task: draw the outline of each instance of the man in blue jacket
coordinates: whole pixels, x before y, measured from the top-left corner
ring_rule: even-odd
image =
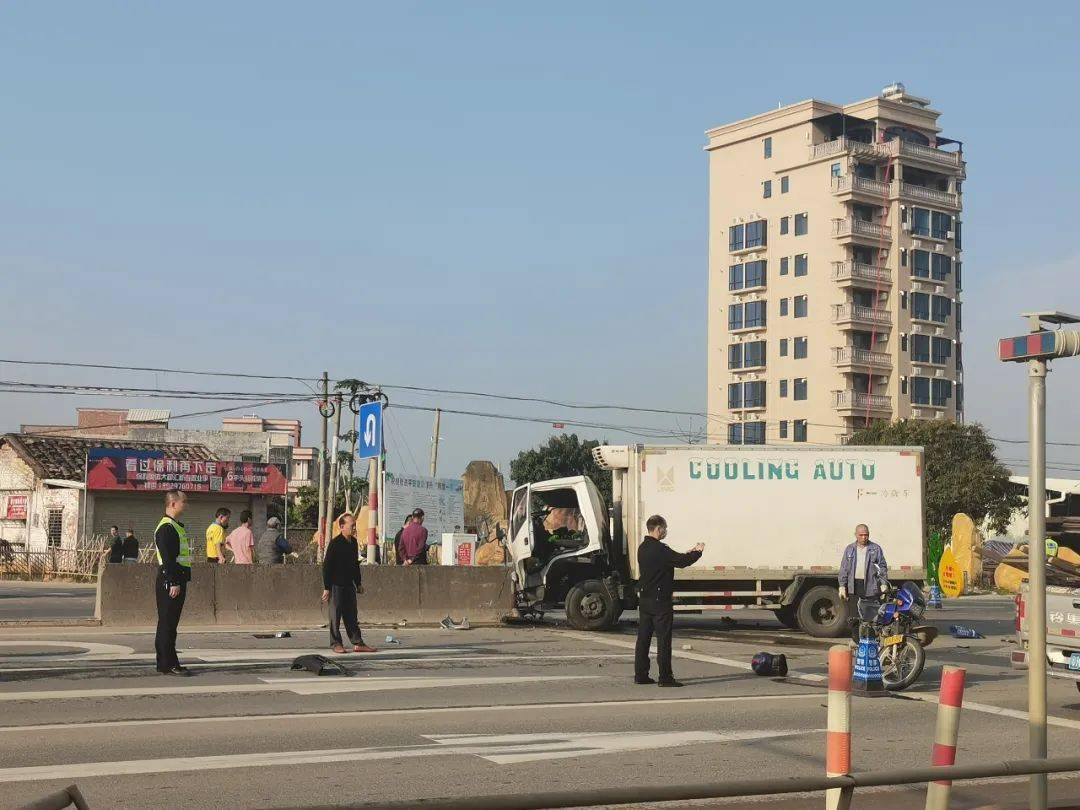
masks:
[[[846,600],[850,594],[857,599],[876,599],[887,590],[887,564],[883,550],[879,545],[871,541],[869,529],[866,524],[858,524],[855,529],[855,541],[847,546],[842,557],[838,580],[840,598]]]

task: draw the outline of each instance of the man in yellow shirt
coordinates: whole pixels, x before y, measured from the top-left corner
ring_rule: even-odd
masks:
[[[226,530],[229,524],[231,510],[223,507],[217,510],[214,520],[206,530],[206,559],[209,564],[225,564],[224,550],[226,537]]]

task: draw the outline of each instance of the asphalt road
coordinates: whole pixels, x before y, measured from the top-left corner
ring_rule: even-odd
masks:
[[[292,657],[306,650],[326,652],[325,631],[295,631],[290,639],[254,639],[249,631],[181,632],[181,658],[198,673],[188,680],[153,675],[152,634],[81,628],[0,631],[0,808],[13,808],[76,781],[95,810],[102,808],[302,807],[434,797],[700,782],[794,774],[817,775],[824,770],[825,662],[828,645],[783,629],[766,613],[744,612],[735,628],[697,616],[677,619],[675,667],[687,689],[671,690],[632,685],[632,622],[611,633],[584,634],[551,624],[453,632],[423,629],[370,630],[367,637],[381,649],[376,655],[340,657],[354,677],[320,677],[288,669]],[[965,666],[968,674],[958,762],[1015,759],[1027,755],[1024,676],[1009,669],[1012,603],[1001,598],[953,602],[931,616],[938,624],[970,623],[988,634],[985,640],[935,642],[922,683],[901,697],[853,700],[854,767],[863,771],[928,764],[936,713],[935,686],[944,662]],[[1080,741],[1080,697],[1071,683],[1050,682],[1050,755],[1074,754]],[[1022,806],[1026,784],[1017,781],[956,785],[953,807]],[[758,649],[783,651],[806,680],[757,678],[745,667]],[[878,789],[862,799],[878,808],[921,806],[922,789]],[[757,800],[782,808],[820,806],[820,795]],[[1051,782],[1057,799],[1080,796],[1080,779],[1060,778]],[[402,643],[386,645],[387,631]]]
[[[96,593],[96,584],[57,582],[38,582],[0,581],[0,621],[32,619],[89,618],[94,616]]]

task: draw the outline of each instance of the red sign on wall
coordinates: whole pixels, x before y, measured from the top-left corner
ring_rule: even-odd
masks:
[[[27,510],[28,496],[24,495],[9,495],[7,499],[6,514],[6,520],[12,520],[25,521],[27,518]]]
[[[262,463],[179,459],[163,457],[148,457],[143,453],[128,455],[119,454],[114,451],[98,454],[91,450],[87,465],[87,487],[92,490],[121,490],[162,492],[173,488],[187,492],[213,492],[243,494],[284,495],[288,486],[282,466]]]

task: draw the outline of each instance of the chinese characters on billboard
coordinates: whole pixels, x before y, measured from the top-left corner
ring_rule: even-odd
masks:
[[[187,492],[212,492],[244,494],[284,495],[287,483],[285,473],[280,465],[264,463],[172,458],[159,453],[134,450],[94,449],[88,452],[87,467],[87,487],[91,490],[124,490],[158,492],[175,489]]]

